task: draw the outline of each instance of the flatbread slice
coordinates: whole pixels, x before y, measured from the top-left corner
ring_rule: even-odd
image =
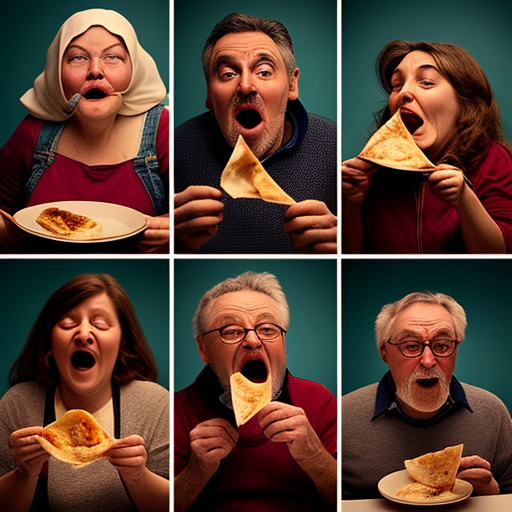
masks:
[[[401,489],[396,495],[397,497],[413,501],[420,501],[433,499],[454,497],[457,495],[449,490],[442,490],[427,486],[418,482],[412,482]]]
[[[463,449],[463,443],[459,445],[448,447],[443,450],[426,454],[414,459],[404,461],[405,466],[409,474],[415,481],[430,487],[440,490],[451,490],[454,486]]]
[[[416,144],[413,137],[404,124],[400,114],[400,110],[397,111],[378,131],[373,134],[362,151],[358,156],[365,160],[378,165],[394,169],[420,171],[431,171],[437,168],[425,155]]]
[[[79,409],[74,409],[68,411],[58,420],[45,427],[41,434],[35,437],[42,447],[51,455],[59,460],[79,467],[87,465],[102,458],[104,454],[114,442],[93,416],[86,411]]]
[[[80,215],[53,207],[42,211],[35,221],[45,229],[56,235],[67,238],[79,240],[90,239],[100,236],[102,231],[102,225],[85,215]]]
[[[230,380],[232,402],[237,426],[241,426],[251,419],[255,415],[264,407],[271,402],[272,396],[272,386],[270,372],[268,373],[267,380],[261,383],[255,383],[247,379],[242,373],[238,372],[231,375]]]
[[[232,198],[258,198],[268,202],[272,202],[290,205],[295,203],[295,200],[285,193],[266,171],[260,162],[253,153],[241,135],[240,134],[232,154],[221,175],[221,186]]]

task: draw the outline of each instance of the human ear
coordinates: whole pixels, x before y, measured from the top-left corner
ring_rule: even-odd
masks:
[[[297,100],[299,96],[299,84],[298,86],[300,72],[299,68],[296,68],[293,73],[290,83],[288,94],[288,100]]]
[[[384,363],[388,364],[387,347],[386,343],[382,343],[379,347],[379,351],[382,359],[384,362]]]

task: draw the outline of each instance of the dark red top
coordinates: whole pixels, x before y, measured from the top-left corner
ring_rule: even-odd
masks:
[[[135,173],[132,160],[112,165],[96,165],[90,166],[64,156],[57,154],[54,163],[46,169],[35,189],[27,206],[49,202],[68,200],[85,200],[109,202],[133,208],[147,215],[155,215],[150,198],[141,180]],[[31,162],[43,121],[27,115],[21,122],[0,152],[0,207],[12,214],[24,206],[23,202],[25,185],[31,174]],[[169,111],[164,107],[160,119],[157,134],[156,145],[160,172],[166,188],[168,184],[169,166]]]
[[[239,429],[239,439],[236,446],[227,457],[221,461],[219,469],[210,480],[192,510],[231,512],[319,512],[324,510],[323,501],[310,478],[291,456],[286,443],[272,442],[262,434],[257,415]],[[214,386],[208,366],[192,385],[176,393],[174,400],[174,423],[175,475],[179,474],[187,465],[190,454],[189,432],[198,424],[208,419],[219,417],[234,421],[233,412],[220,404],[217,393],[211,391]],[[336,420],[337,416],[336,398],[322,385],[314,382],[296,378],[288,374],[285,389],[280,399],[304,410],[313,428],[329,453],[335,455],[337,450]]]
[[[362,252],[385,254],[408,253],[412,254],[423,253],[468,253],[462,241],[459,215],[454,207],[436,198],[431,190],[426,178],[421,173],[380,168],[371,177],[370,187],[363,206],[363,223],[364,239]],[[507,252],[512,252],[512,161],[506,150],[496,142],[491,148],[485,160],[471,178],[474,191],[486,210],[502,231]]]

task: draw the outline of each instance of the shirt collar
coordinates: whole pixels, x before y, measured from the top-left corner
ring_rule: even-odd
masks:
[[[450,385],[450,392],[447,401],[435,417],[424,420],[420,420],[409,417],[402,411],[396,397],[396,387],[389,370],[379,382],[376,395],[374,414],[371,421],[376,420],[379,416],[395,414],[403,421],[412,425],[422,427],[430,426],[439,422],[456,409],[464,406],[469,412],[473,412],[468,402],[463,388],[460,382],[453,375]]]

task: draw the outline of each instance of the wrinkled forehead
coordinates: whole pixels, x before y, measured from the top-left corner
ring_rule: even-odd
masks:
[[[409,331],[421,333],[450,332],[455,333],[455,327],[452,315],[445,307],[439,304],[421,303],[416,303],[406,307],[397,314],[394,320],[392,328],[392,334],[398,334]]]
[[[205,323],[210,329],[213,324],[222,323],[240,323],[242,326],[250,322],[255,324],[266,321],[280,324],[279,323],[284,321],[280,312],[277,302],[271,297],[263,293],[250,290],[229,292],[222,295],[213,301],[205,316]]]

